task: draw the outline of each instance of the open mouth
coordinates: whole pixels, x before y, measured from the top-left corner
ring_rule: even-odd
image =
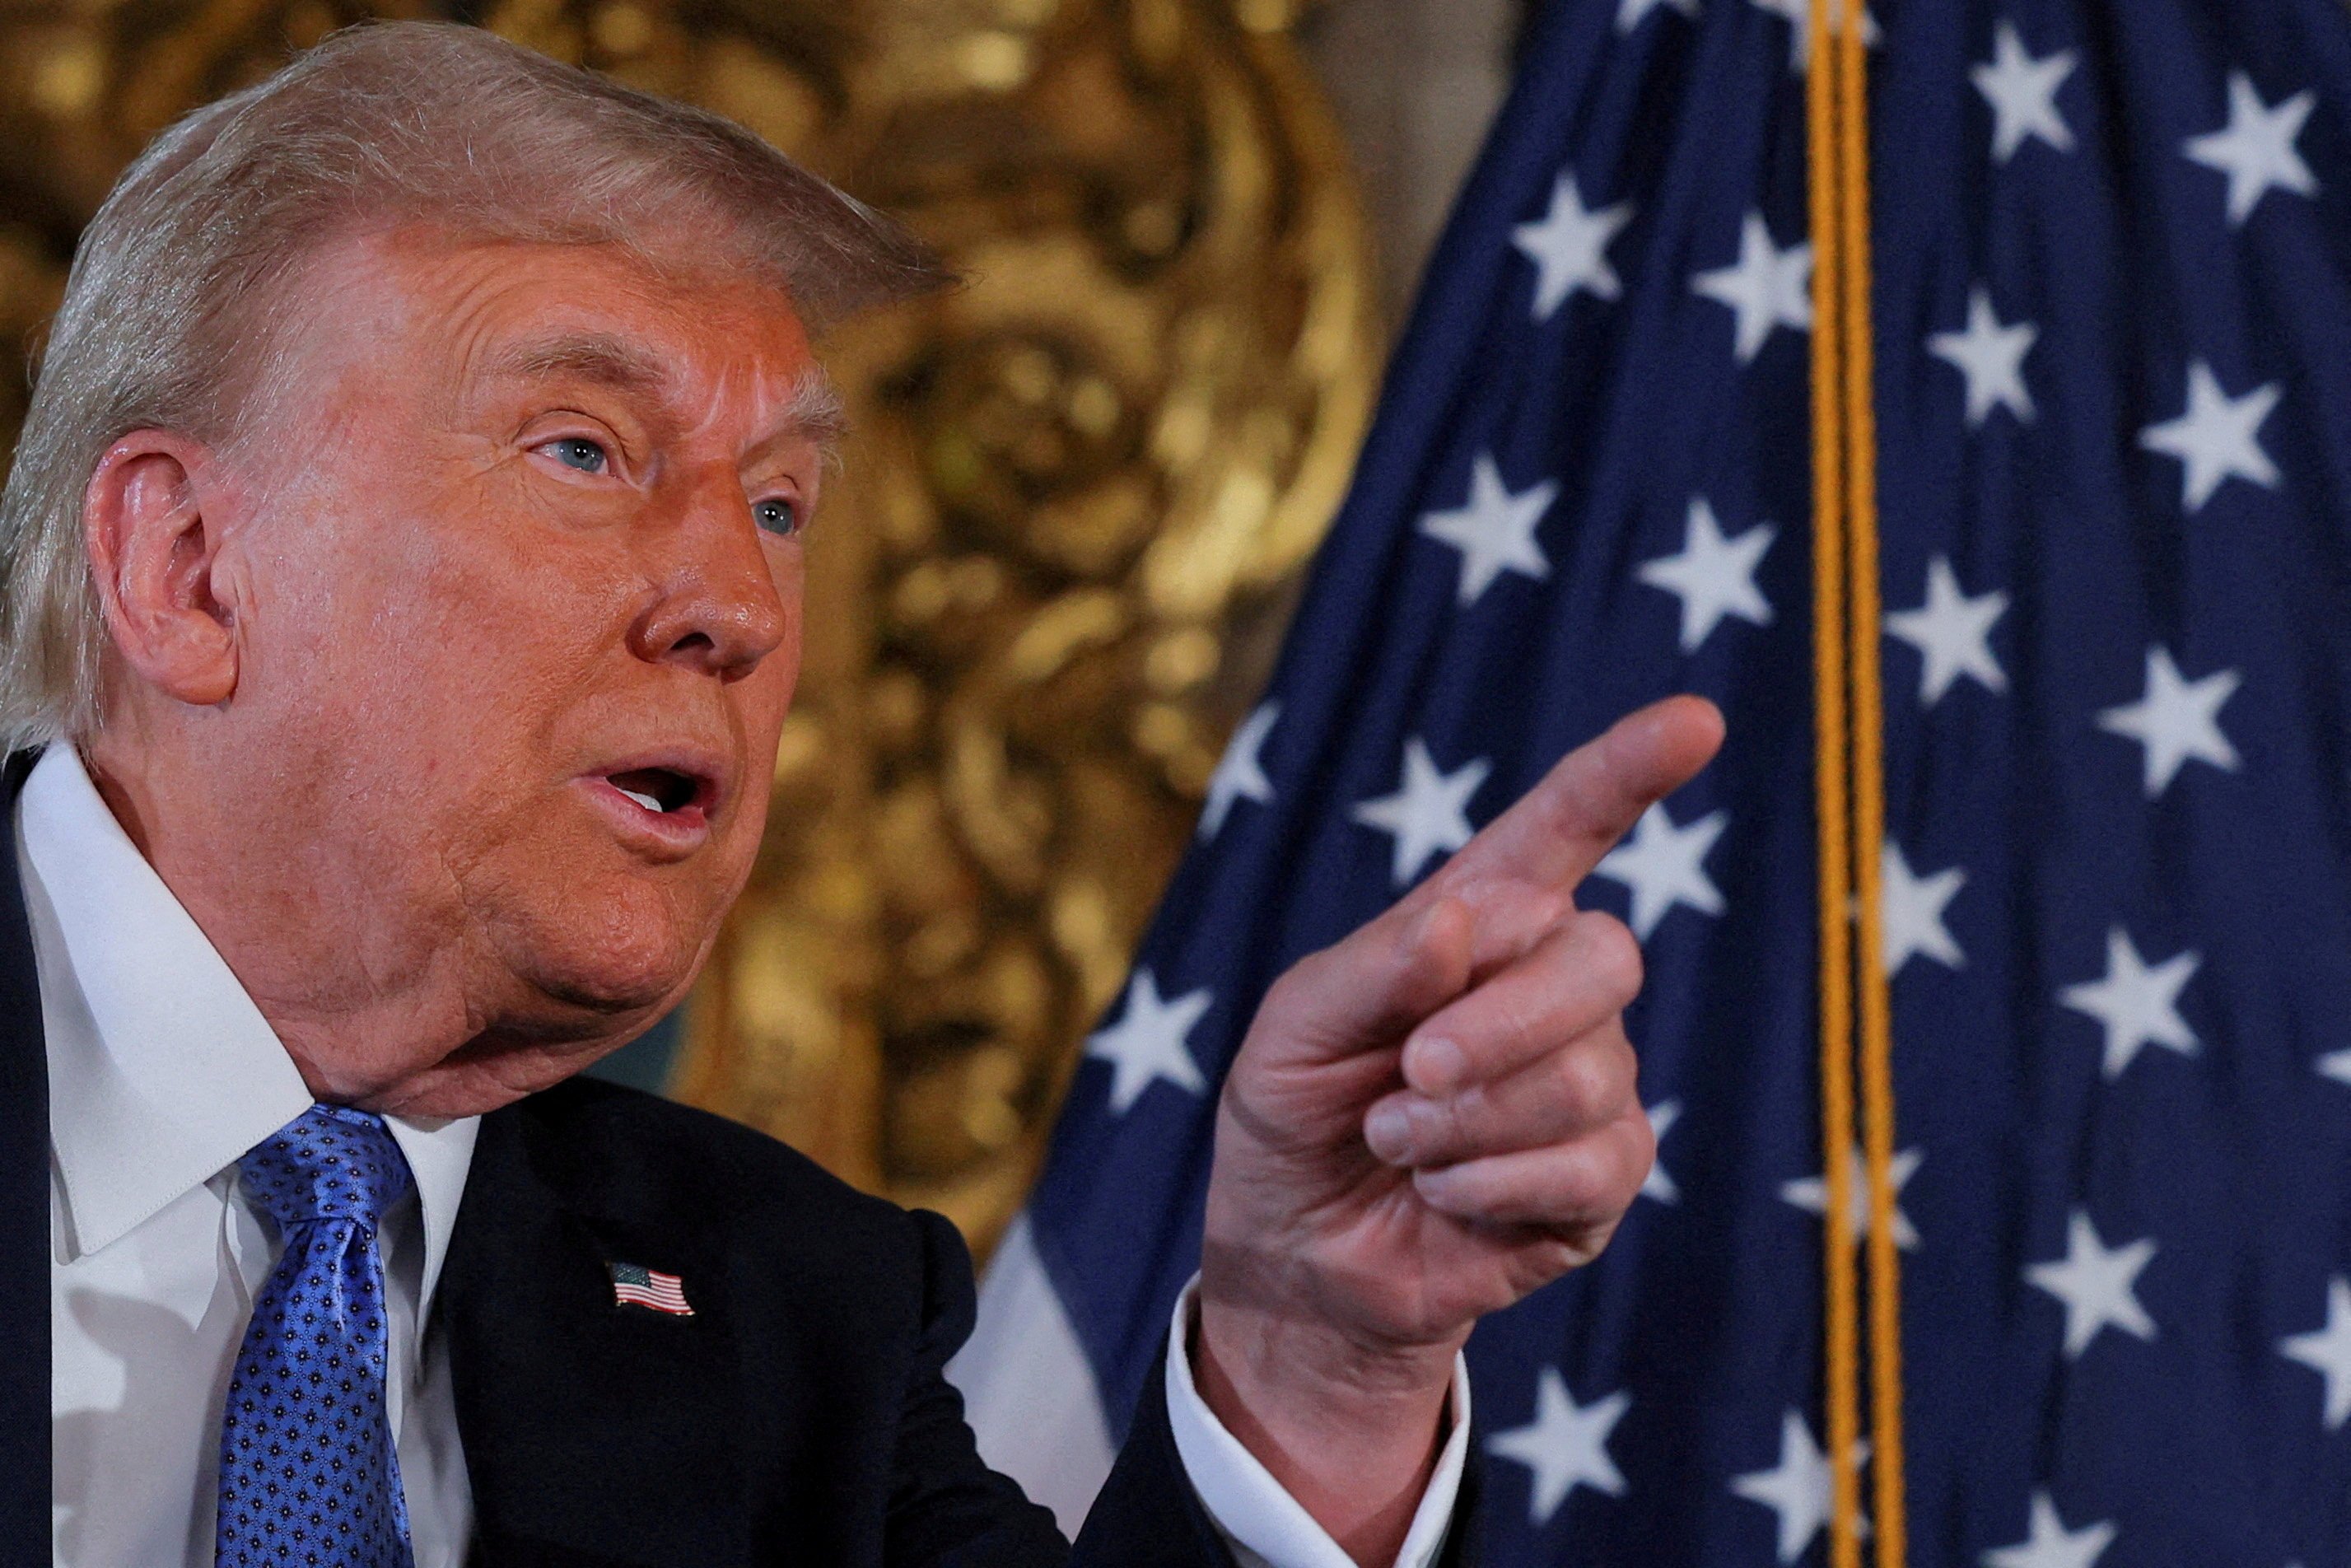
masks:
[[[610,785],[647,812],[665,816],[684,811],[704,800],[705,781],[693,775],[667,768],[654,767],[626,770],[606,776]]]
[[[574,781],[632,850],[665,862],[689,853],[707,841],[725,801],[727,765],[722,753],[677,746],[616,758],[603,767],[579,776]]]

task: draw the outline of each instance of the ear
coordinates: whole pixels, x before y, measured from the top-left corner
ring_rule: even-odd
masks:
[[[86,489],[83,514],[85,538],[97,591],[115,648],[137,676],[182,703],[207,707],[227,700],[235,688],[239,668],[234,608],[219,589],[218,570],[223,519],[205,505],[227,500],[208,481],[218,474],[212,454],[201,444],[171,433],[139,430],[116,441],[99,464]]]

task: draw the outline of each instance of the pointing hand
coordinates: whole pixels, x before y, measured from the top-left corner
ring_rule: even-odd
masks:
[[[1203,1396],[1230,1428],[1360,1561],[1392,1558],[1426,1477],[1454,1356],[1476,1322],[1597,1256],[1639,1189],[1655,1151],[1621,1015],[1642,983],[1639,946],[1618,920],[1574,907],[1573,890],[1649,807],[1693,778],[1720,746],[1723,724],[1712,706],[1686,696],[1642,709],[1570,756],[1414,892],[1335,946],[1301,960],[1268,991],[1221,1095],[1204,1237],[1196,1370]]]

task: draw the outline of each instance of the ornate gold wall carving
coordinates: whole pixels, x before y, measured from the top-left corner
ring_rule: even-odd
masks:
[[[1364,232],[1341,146],[1289,39],[1290,0],[502,0],[477,9],[394,0],[63,0],[0,10],[0,331],[22,340],[53,308],[73,237],[124,161],[176,113],[267,71],[286,52],[364,15],[463,15],[538,47],[728,114],[926,235],[971,277],[965,290],[850,327],[829,348],[857,428],[811,543],[807,675],[778,761],[778,789],[761,862],[693,1005],[676,1092],[783,1135],[867,1187],[945,1209],[985,1245],[1019,1202],[1088,1023],[1112,996],[1185,837],[1224,737],[1261,675],[1295,576],[1337,500],[1367,418],[1376,364]],[[22,413],[21,382],[0,381],[0,437]]]

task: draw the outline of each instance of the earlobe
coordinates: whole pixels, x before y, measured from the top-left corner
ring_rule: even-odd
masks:
[[[85,491],[84,528],[93,578],[115,649],[136,677],[181,703],[209,707],[227,700],[236,686],[238,664],[233,608],[219,591],[220,520],[212,505],[226,498],[208,492],[212,461],[207,448],[170,433],[141,431],[118,439],[98,465]]]

